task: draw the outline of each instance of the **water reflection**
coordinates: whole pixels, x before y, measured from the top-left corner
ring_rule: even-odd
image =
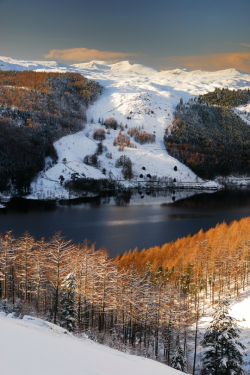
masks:
[[[218,215],[200,214],[171,214],[167,217],[174,219],[199,219],[212,218],[217,216]]]
[[[63,234],[68,239],[72,238],[75,243],[81,243],[86,237],[92,242],[97,242],[97,247],[106,247],[112,256],[136,247],[140,250],[156,245],[160,246],[165,243],[187,235],[197,233],[201,228],[205,231],[224,221],[229,223],[233,220],[237,220],[250,215],[250,190],[243,189],[210,193],[181,190],[173,190],[161,192],[147,191],[119,193],[115,196],[107,195],[89,199],[80,199],[60,202],[52,201],[30,201],[14,198],[8,203],[4,209],[0,209],[0,232],[13,229],[15,235],[20,236],[27,230],[38,239],[42,237],[49,239],[56,231],[61,230]]]

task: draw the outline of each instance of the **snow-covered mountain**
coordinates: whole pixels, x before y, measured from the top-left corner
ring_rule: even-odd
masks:
[[[57,72],[78,72],[90,79],[96,80],[105,87],[104,94],[87,110],[88,122],[84,130],[76,134],[64,137],[55,143],[59,158],[58,164],[39,175],[37,181],[33,185],[33,191],[32,198],[37,197],[45,191],[56,191],[56,196],[67,196],[65,191],[59,184],[58,179],[61,174],[67,180],[73,172],[84,173],[86,177],[103,178],[102,170],[110,171],[117,180],[122,179],[121,168],[115,168],[115,162],[122,154],[128,156],[132,160],[135,179],[134,183],[141,181],[139,177],[142,172],[142,167],[147,168],[143,174],[143,180],[148,173],[152,176],[171,178],[187,186],[201,186],[215,189],[219,185],[214,182],[205,183],[200,179],[187,167],[168,154],[163,143],[165,129],[171,125],[175,107],[182,97],[185,102],[198,95],[212,91],[217,87],[227,87],[231,89],[250,88],[250,74],[233,69],[214,72],[192,71],[177,69],[170,71],[161,71],[126,61],[115,63],[100,61],[70,65],[47,61],[22,61],[0,56],[0,70],[29,70]],[[131,128],[140,126],[145,131],[155,135],[156,139],[155,143],[147,144],[136,144],[137,148],[125,148],[121,153],[113,143],[114,139],[118,136],[119,130],[111,129],[110,134],[106,134],[106,138],[102,143],[107,147],[107,151],[99,157],[101,164],[101,169],[96,169],[83,163],[83,159],[86,155],[94,153],[97,147],[97,142],[93,138],[94,130],[101,127],[98,122],[99,118],[104,120],[111,117],[115,118],[118,122]],[[250,106],[239,108],[239,112],[246,121],[249,115]],[[112,153],[112,159],[105,157],[106,152]],[[173,171],[176,165],[178,171]]]

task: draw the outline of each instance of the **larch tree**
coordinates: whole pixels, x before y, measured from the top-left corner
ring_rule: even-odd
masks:
[[[65,241],[63,237],[61,236],[61,232],[57,232],[53,237],[50,244],[49,253],[49,278],[52,285],[54,289],[54,298],[53,317],[53,321],[55,325],[57,321],[58,308],[59,304],[59,294],[63,278],[67,275],[70,263],[70,259],[74,256],[74,246],[70,244],[72,241]]]
[[[32,279],[32,283],[34,286],[34,292],[36,300],[36,307],[39,312],[41,294],[42,289],[43,291],[43,285],[46,279],[45,272],[46,274],[46,254],[47,246],[48,246],[43,237],[36,245],[34,249],[33,256]]]
[[[0,290],[1,290],[0,297],[7,298],[7,286],[9,270],[13,262],[14,253],[14,249],[13,245],[14,239],[11,231],[7,231],[5,235],[0,237],[0,283],[2,284]]]
[[[35,242],[34,238],[30,236],[28,232],[26,232],[19,242],[17,248],[17,277],[19,286],[24,296],[24,300],[26,301],[32,297],[32,282],[33,260],[33,254]]]

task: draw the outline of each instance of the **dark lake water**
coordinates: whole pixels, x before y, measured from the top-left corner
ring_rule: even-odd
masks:
[[[68,239],[72,239],[74,243],[80,243],[86,238],[92,242],[96,242],[96,248],[106,247],[112,257],[117,254],[136,247],[140,250],[156,245],[160,246],[165,243],[187,235],[197,233],[201,228],[205,231],[219,223],[225,222],[229,223],[234,220],[238,220],[244,217],[250,216],[250,190],[244,189],[222,191],[214,193],[196,193],[191,191],[143,192],[129,193],[111,198],[100,198],[86,204],[82,199],[65,202],[30,201],[25,199],[15,198],[7,203],[5,208],[0,210],[0,233],[11,229],[17,237],[27,231],[37,239],[44,236],[47,240],[57,231],[61,230],[63,235]]]

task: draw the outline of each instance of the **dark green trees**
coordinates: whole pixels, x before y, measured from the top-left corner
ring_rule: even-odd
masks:
[[[240,331],[234,318],[230,316],[228,312],[229,308],[229,303],[227,298],[223,297],[217,304],[212,320],[204,336],[203,345],[206,349],[203,361],[205,373],[211,375],[230,375],[232,374],[243,375],[244,371],[241,366],[243,362],[244,350],[245,346],[238,341]]]
[[[75,305],[76,301],[75,291],[76,285],[76,278],[75,274],[71,273],[67,276],[66,276],[61,287],[61,304],[62,308],[61,317],[61,325],[66,328],[71,332],[75,330],[76,322],[76,318],[77,314]]]
[[[185,353],[180,344],[179,335],[178,333],[176,340],[176,345],[174,355],[171,362],[171,367],[172,367],[178,370],[186,373],[187,371],[187,359]]]

